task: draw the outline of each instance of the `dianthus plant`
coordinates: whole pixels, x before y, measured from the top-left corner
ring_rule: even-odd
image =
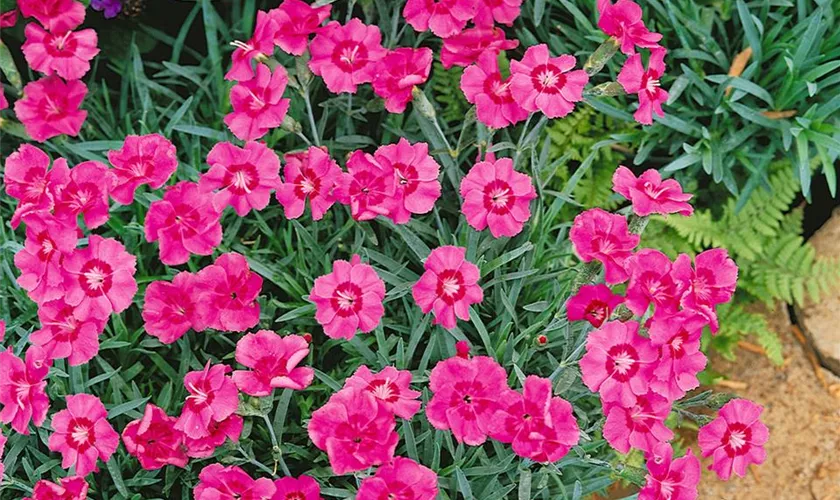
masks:
[[[3,289],[38,306],[13,318],[0,361],[0,450],[7,449],[2,489],[33,499],[154,498],[313,500],[326,496],[366,500],[492,497],[551,498],[602,491],[620,476],[638,485],[640,499],[696,498],[701,466],[696,452],[677,444],[674,429],[687,417],[701,424],[696,447],[724,481],[764,461],[768,429],[760,422],[761,407],[749,401],[694,391],[707,361],[700,349],[700,334],[719,330],[716,309],[735,293],[738,269],[724,249],[670,259],[656,248],[637,248],[649,215],[692,216],[691,195],[655,170],[616,169],[612,189],[629,203],[619,213],[588,209],[569,223],[558,215],[573,185],[554,191],[548,148],[536,148],[546,121],[563,118],[586,100],[622,92],[639,96],[635,117],[643,125],[664,114],[664,45],[660,35],[646,28],[641,7],[629,0],[598,0],[598,26],[608,38],[581,66],[576,56],[506,38],[522,10],[522,0],[409,0],[388,18],[393,33],[383,42],[383,30],[332,4],[285,0],[273,10],[257,12],[248,39],[232,41],[229,93],[219,131],[198,128],[215,143],[196,142],[206,167],[187,168],[182,136],[168,126],[106,141],[108,152],[76,163],[74,153],[99,150],[89,142],[53,159],[45,151],[61,152],[85,127],[87,87],[81,80],[99,52],[96,31],[81,28],[86,7],[75,0],[20,0],[24,30],[23,58],[41,78],[26,85],[12,109],[30,138],[46,145],[23,144],[5,159],[5,193],[15,210],[7,215],[24,242],[2,244],[15,250],[16,281]],[[464,66],[459,88],[472,105],[457,137],[446,131],[423,89],[437,57],[445,68]],[[386,132],[347,133],[364,125],[352,106],[358,93]],[[620,51],[625,61],[616,81],[593,85],[602,67]],[[721,410],[715,418],[696,411],[702,407]],[[205,22],[217,15],[205,1]]]

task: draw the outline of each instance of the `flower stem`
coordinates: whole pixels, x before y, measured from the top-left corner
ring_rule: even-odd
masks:
[[[303,92],[302,92],[308,115],[308,118],[312,136],[313,136],[313,140],[316,146],[320,146],[321,142],[315,120],[313,110],[310,99],[309,92],[309,87],[308,85],[303,88]]]

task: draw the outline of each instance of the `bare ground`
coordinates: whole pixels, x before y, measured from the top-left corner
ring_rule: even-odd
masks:
[[[704,471],[699,491],[700,499],[751,500],[840,500],[840,379],[810,361],[804,339],[797,327],[792,326],[785,310],[767,313],[772,326],[781,336],[784,343],[785,364],[781,367],[773,367],[763,355],[741,349],[735,363],[714,356],[711,362],[714,370],[728,375],[728,387],[717,387],[757,402],[765,407],[763,419],[772,432],[767,447],[768,459],[761,467],[753,466],[748,477],[722,482],[710,471]]]

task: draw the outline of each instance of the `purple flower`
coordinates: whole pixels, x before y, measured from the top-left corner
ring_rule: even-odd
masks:
[[[91,7],[97,11],[103,11],[105,18],[111,19],[117,16],[121,12],[122,8],[121,0],[91,0]]]

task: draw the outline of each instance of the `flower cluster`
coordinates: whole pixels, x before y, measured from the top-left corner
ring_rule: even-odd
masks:
[[[683,254],[673,261],[656,249],[635,250],[640,237],[632,232],[625,217],[598,209],[582,212],[575,220],[569,236],[582,261],[588,262],[586,272],[597,270],[596,263],[602,264],[606,283],[612,285],[627,283],[622,296],[603,284],[584,284],[566,304],[569,321],[585,320],[597,328],[588,335],[585,354],[580,361],[582,379],[589,389],[599,394],[605,417],[603,436],[612,447],[623,454],[637,448],[649,458],[648,483],[639,498],[654,499],[675,488],[684,489],[688,498],[695,498],[700,463],[689,451],[684,458],[672,461],[672,451],[668,442],[675,436],[665,423],[674,402],[699,385],[697,374],[705,368],[707,359],[700,349],[700,337],[705,326],[715,333],[718,327],[716,307],[730,300],[735,290],[738,268],[723,249],[708,250],[694,257]],[[757,420],[761,409],[749,401],[733,400],[721,409],[721,417],[700,430],[700,445],[704,455],[714,455],[713,468],[721,478],[728,479],[733,470],[742,476],[748,463],[762,463],[764,456],[762,446],[767,438],[766,428]],[[650,214],[691,214],[690,195],[684,194],[676,180],[662,180],[656,171],[650,170],[637,177],[623,165],[615,172],[613,190],[632,201],[633,223],[637,226]]]
[[[76,30],[85,19],[85,5],[77,0],[27,0],[19,2],[20,13],[25,17],[31,17],[38,21],[27,24],[25,31],[26,38],[22,51],[31,70],[45,75],[41,79],[28,83],[23,90],[23,97],[15,103],[14,110],[30,137],[39,142],[64,134],[76,137],[88,113],[79,108],[89,89],[80,79],[90,70],[90,61],[99,53],[97,34],[93,29]],[[4,97],[1,104],[5,104]]]
[[[598,25],[601,30],[612,38],[608,41],[628,56],[618,76],[617,80],[627,94],[636,94],[639,100],[639,106],[633,116],[640,124],[649,125],[653,123],[653,114],[664,116],[662,105],[668,100],[669,94],[661,86],[661,80],[665,70],[664,58],[667,50],[658,44],[663,35],[648,30],[642,19],[642,8],[632,0],[619,0],[615,3],[610,0],[598,0],[597,6],[600,15]],[[644,67],[641,54],[635,51],[639,48],[649,49],[648,68]]]
[[[89,394],[66,394],[62,408],[51,415],[47,444],[72,474],[56,483],[42,479],[33,487],[31,500],[88,498],[86,476],[111,459],[121,442],[144,470],[187,466],[248,434],[243,418],[256,405],[272,401],[275,389],[303,391],[324,374],[311,367],[311,335],[283,335],[260,328],[262,279],[242,254],[218,251],[223,241],[222,217],[227,209],[240,218],[266,209],[274,195],[289,220],[303,216],[308,202],[313,222],[323,219],[336,203],[347,206],[355,222],[383,218],[399,226],[433,210],[442,195],[441,168],[426,142],[399,141],[349,153],[340,164],[321,143],[309,100],[309,84],[317,74],[331,93],[353,93],[368,83],[390,113],[403,113],[415,98],[418,111],[429,104],[418,87],[429,79],[434,54],[429,47],[383,48],[380,29],[349,16],[347,22],[329,21],[331,5],[314,6],[300,0],[283,0],[276,9],[258,12],[250,40],[233,42],[230,105],[224,123],[239,142],[218,141],[206,157],[207,168],[192,180],[179,172],[176,146],[159,134],[126,137],[120,148],[107,152],[108,164],[89,160],[73,166],[27,143],[5,160],[5,190],[17,203],[11,226],[25,225],[26,239],[14,259],[20,285],[37,305],[40,327],[29,335],[25,349],[0,351],[0,420],[22,435],[45,423],[51,406],[46,380],[56,359],[74,367],[90,362],[99,352],[99,339],[111,319],[129,308],[143,283],[142,320],[151,343],[187,345],[189,331],[241,332],[233,353],[184,369],[182,405],[176,415],[150,402],[118,434],[101,399]],[[638,177],[623,165],[615,173],[613,190],[632,202],[632,219],[598,209],[582,212],[573,223],[569,237],[586,273],[566,305],[568,319],[592,324],[580,366],[583,383],[600,397],[605,418],[602,435],[617,452],[643,451],[649,472],[639,498],[695,498],[701,467],[693,452],[674,459],[667,419],[675,402],[699,385],[697,376],[707,363],[699,345],[703,329],[719,330],[716,307],[732,299],[739,271],[724,249],[671,259],[656,249],[639,249],[638,227],[652,214],[691,214],[693,210],[679,184],[650,169]],[[535,112],[557,119],[573,111],[595,71],[578,69],[574,55],[552,55],[546,43],[528,47],[503,76],[498,56],[519,46],[499,25],[511,26],[520,13],[522,0],[407,0],[401,13],[417,32],[430,31],[443,40],[440,57],[443,67],[464,66],[461,88],[482,123],[495,130],[528,120]],[[422,412],[435,430],[450,431],[459,444],[507,443],[518,457],[541,463],[558,462],[582,439],[572,404],[553,393],[552,379],[520,373],[521,391],[511,388],[507,371],[491,354],[471,357],[468,343],[457,342],[456,355],[439,361],[428,375],[431,396]],[[371,470],[358,484],[358,499],[434,500],[438,494],[437,472],[409,458],[397,456],[397,419],[412,420],[423,406],[411,372],[383,364],[381,371],[360,366],[305,423],[309,438],[327,457],[336,476]],[[30,67],[45,77],[26,86],[14,109],[30,136],[40,143],[61,134],[77,135],[87,114],[79,108],[88,88],[81,82],[98,50],[95,31],[77,29],[84,19],[84,4],[75,0],[18,0],[21,15],[38,20],[26,26],[23,54]],[[532,177],[516,170],[516,158],[499,158],[483,145],[466,175],[452,171],[467,226],[498,239],[523,233],[538,192]],[[388,290],[378,271],[356,254],[332,262],[332,271],[315,279],[307,298],[314,306],[314,319],[330,339],[349,339],[381,328]],[[666,51],[643,23],[641,7],[629,0],[598,0],[599,26],[610,38],[605,44],[629,56],[617,79],[626,92],[640,96],[636,119],[649,125],[669,95],[660,86]],[[460,246],[443,245],[428,251],[419,279],[400,287],[433,322],[461,337],[457,320],[468,321],[483,299],[481,259]],[[736,398],[699,432],[699,447],[723,480],[763,461],[768,429],[760,422],[761,406]],[[215,463],[203,467],[193,491],[194,499],[320,500],[320,486],[313,477],[253,478],[243,468]],[[110,222],[111,201],[130,206],[144,197],[150,201],[142,222],[146,243],[156,243],[161,265],[192,265],[166,279],[135,279],[137,260],[119,240],[93,233]],[[279,155],[263,139],[275,129],[301,130],[287,114],[293,102],[286,88],[296,89],[310,114],[313,135],[306,148]],[[273,56],[277,49],[300,58],[291,76]],[[120,1],[93,1],[109,18],[119,13]],[[212,264],[194,267],[190,259],[214,256]],[[637,49],[650,51],[647,70]],[[605,283],[592,283],[602,267]],[[0,433],[0,455],[7,439]]]

